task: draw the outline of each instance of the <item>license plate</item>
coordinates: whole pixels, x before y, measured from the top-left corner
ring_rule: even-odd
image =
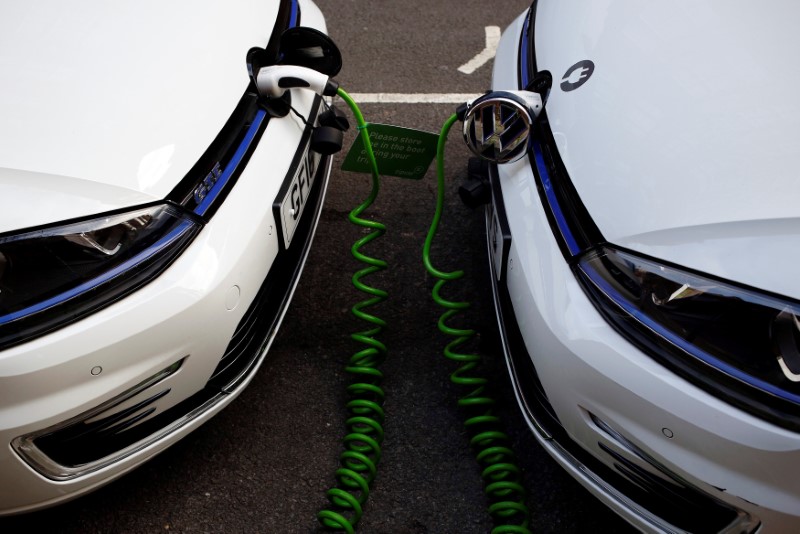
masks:
[[[495,276],[498,281],[501,280],[503,269],[503,263],[504,253],[503,249],[504,245],[503,235],[500,226],[500,224],[493,201],[487,205],[487,225],[488,223],[487,233],[489,241],[489,252],[491,259]]]
[[[499,186],[493,189],[492,201],[488,205],[486,209],[486,216],[487,234],[489,254],[494,274],[498,282],[504,283],[507,273],[511,241],[511,235],[505,215],[505,211]]]
[[[300,221],[315,179],[317,165],[320,159],[319,155],[310,151],[307,146],[291,181],[286,189],[283,197],[279,202],[279,216],[284,246],[288,249],[296,229]]]

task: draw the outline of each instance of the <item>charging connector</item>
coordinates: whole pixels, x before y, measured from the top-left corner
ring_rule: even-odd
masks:
[[[273,65],[262,67],[255,76],[257,89],[261,95],[274,98],[279,98],[290,88],[305,88],[324,96],[332,96],[336,95],[339,87],[339,83],[324,74],[310,68],[292,65]]]

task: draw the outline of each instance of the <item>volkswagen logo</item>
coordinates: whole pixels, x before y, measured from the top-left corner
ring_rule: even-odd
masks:
[[[541,109],[541,100],[538,94],[525,92],[527,98],[513,92],[493,92],[478,98],[469,106],[464,120],[463,133],[466,142],[471,151],[481,158],[500,163],[511,162],[521,158],[526,152],[530,129],[534,116],[531,111],[536,112]]]

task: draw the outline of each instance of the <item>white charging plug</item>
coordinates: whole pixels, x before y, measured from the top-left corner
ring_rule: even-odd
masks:
[[[276,97],[282,96],[286,90],[293,88],[306,88],[321,95],[328,96],[334,96],[338,89],[338,84],[326,75],[310,68],[292,65],[272,65],[263,67],[259,70],[256,76],[256,83],[259,93],[265,96]]]

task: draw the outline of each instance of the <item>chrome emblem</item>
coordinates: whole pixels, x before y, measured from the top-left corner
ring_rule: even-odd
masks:
[[[473,102],[465,116],[463,131],[465,141],[472,152],[481,158],[500,163],[515,161],[525,154],[532,121],[532,117],[526,106],[515,98],[491,93]]]
[[[206,176],[203,181],[198,184],[193,193],[196,204],[200,204],[205,198],[214,186],[222,174],[222,170],[219,162],[217,162],[212,169]]]

